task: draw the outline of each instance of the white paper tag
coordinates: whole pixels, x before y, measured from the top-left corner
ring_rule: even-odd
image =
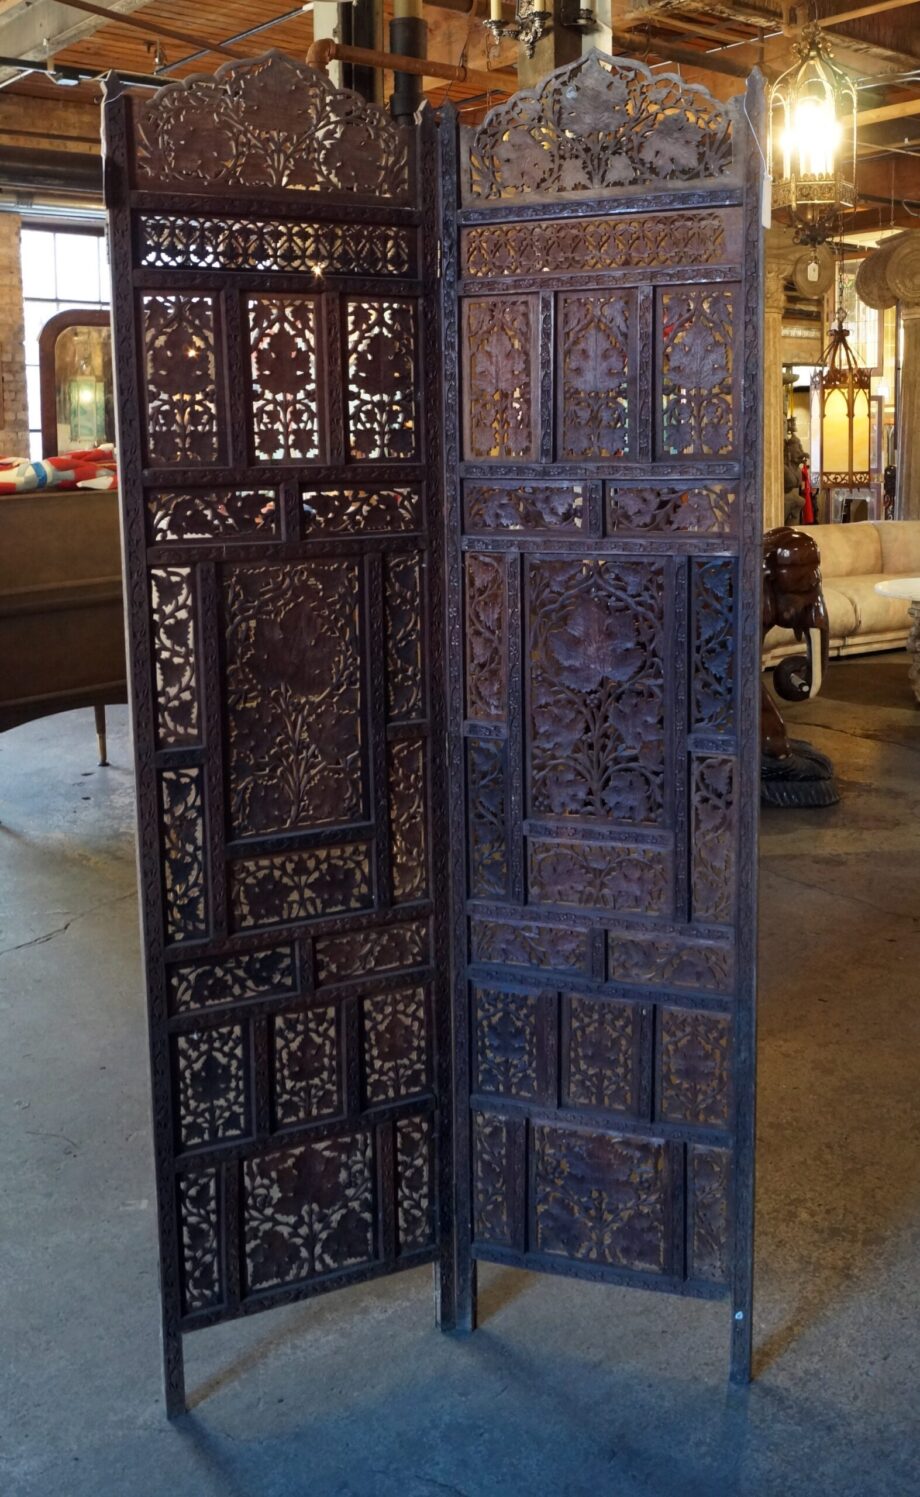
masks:
[[[808,265],[806,274],[809,282],[814,283],[819,280],[820,268],[817,258],[813,258]]]
[[[762,224],[765,229],[770,229],[772,221],[772,175],[765,173],[762,183],[761,218]]]

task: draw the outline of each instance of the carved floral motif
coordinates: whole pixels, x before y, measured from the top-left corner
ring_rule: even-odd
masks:
[[[534,1126],[536,1246],[542,1251],[591,1262],[661,1273],[665,1263],[667,1203],[664,1148],[660,1141],[584,1132],[541,1124]]]
[[[146,420],[148,461],[153,465],[215,463],[219,457],[214,303],[212,297],[186,294],[149,293],[142,296],[144,352],[147,403]]]
[[[530,807],[534,814],[591,816],[615,821],[654,824],[662,821],[664,788],[664,573],[659,560],[569,560],[534,562],[530,572],[529,644],[532,741],[530,761]]]
[[[320,193],[364,193],[386,198],[403,199],[409,190],[407,136],[380,108],[349,91],[336,88],[323,74],[274,50],[251,61],[226,63],[211,78],[198,75],[161,90],[138,112],[136,166],[139,183],[218,189],[223,183],[236,189],[268,188]]]
[[[226,687],[228,722],[229,797],[231,822],[237,835],[252,835],[355,821],[365,812],[362,773],[362,668],[358,615],[361,575],[354,559],[320,560],[295,564],[233,567],[225,575]]]
[[[723,106],[702,88],[689,87],[674,75],[654,73],[642,63],[609,58],[595,50],[568,66],[556,71],[532,90],[522,90],[490,112],[481,125],[470,131],[469,169],[463,192],[466,199],[504,199],[527,195],[593,193],[630,186],[720,177],[732,167],[731,118]]]
[[[254,1290],[310,1278],[370,1261],[374,1255],[374,1196],[372,1139],[368,1132],[313,1141],[246,1160],[243,1166],[243,1239],[249,1289]]]
[[[734,359],[734,292],[729,288],[701,287],[661,292],[662,354],[661,358],[662,444],[664,452],[671,455],[712,456],[731,454],[736,440],[733,395]]]

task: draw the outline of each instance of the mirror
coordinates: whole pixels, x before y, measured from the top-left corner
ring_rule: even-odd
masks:
[[[104,310],[71,309],[57,314],[45,324],[39,339],[39,361],[43,457],[50,457],[71,451],[87,450],[115,441],[114,400],[110,314]]]

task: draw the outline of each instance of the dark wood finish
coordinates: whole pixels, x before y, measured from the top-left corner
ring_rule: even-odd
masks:
[[[731,1300],[734,1377],[748,1376],[750,1355],[760,540],[759,160],[745,120],[699,90],[593,54],[495,112],[459,146],[453,110],[441,117],[439,170],[431,116],[406,131],[307,68],[271,54],[140,106],[111,89],[105,114],[150,1031],[168,1408],[184,1406],[181,1332],[430,1259],[438,1262],[441,1324],[472,1326],[478,1258]],[[759,88],[745,100],[754,130],[762,125]]]
[[[460,1323],[475,1324],[475,1262],[482,1259],[707,1297],[728,1296],[732,1307],[732,1377],[749,1376],[752,1245],[757,696],[760,609],[759,178],[754,142],[742,114],[634,64],[593,55],[494,109],[479,128],[443,132],[447,456],[450,725],[455,953],[455,1051]],[[762,102],[754,86],[746,103],[756,130]]]
[[[110,89],[105,115],[125,539],[158,1188],[167,1404],[172,1414],[184,1407],[181,1332],[433,1260],[439,1265],[439,1317],[453,1324],[449,1116],[438,1111],[438,1095],[450,1095],[445,842],[432,808],[444,805],[440,559],[440,384],[435,277],[437,172],[432,127],[402,132],[383,113],[304,66],[273,53],[141,104]],[[248,149],[229,157],[221,143],[245,115]]]

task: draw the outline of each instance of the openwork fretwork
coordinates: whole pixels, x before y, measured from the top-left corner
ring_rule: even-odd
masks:
[[[261,297],[249,301],[249,325],[252,375],[252,413],[255,459],[265,462],[313,459],[319,454],[316,325],[316,302],[310,299]]]
[[[439,1096],[448,1057],[441,609],[441,410],[432,208],[435,159],[433,125],[400,131],[383,112],[296,62],[272,54],[138,99],[114,96],[106,107],[122,467],[151,1040],[168,1407],[183,1406],[182,1331],[421,1262],[438,1261],[446,1325],[453,1317],[448,1114]]]
[[[331,195],[361,193],[380,199],[406,200],[409,190],[408,138],[383,111],[348,92],[335,88],[323,75],[276,51],[257,59],[223,65],[212,79],[197,76],[158,94],[138,118],[135,169],[140,185],[177,186],[212,194],[257,188]]]
[[[702,88],[688,87],[673,75],[654,73],[640,62],[614,61],[594,51],[568,67],[559,70],[533,89],[521,91],[489,114],[483,124],[466,132],[468,146],[462,178],[465,198],[470,201],[576,194],[599,196],[606,191],[648,184],[658,185],[721,177],[732,169],[732,126],[725,108]]]
[[[110,86],[105,112],[122,480],[168,1408],[183,1408],[183,1333],[420,1263],[436,1263],[441,1324],[472,1327],[479,1259],[731,1301],[734,1376],[745,1377],[750,1356],[753,1038],[760,554],[759,407],[759,89],[729,106],[677,78],[592,53],[460,131],[450,105],[405,127],[298,62],[273,53],[137,97]]]
[[[469,1187],[457,1231],[474,1258],[733,1299],[733,1371],[746,1376],[750,1347],[752,988],[757,745],[754,733],[759,618],[758,167],[750,127],[708,94],[632,62],[592,54],[494,109],[480,125],[462,130],[457,164],[445,142],[445,180],[460,183],[462,220],[445,211],[448,409],[458,409],[449,549],[452,690],[450,777],[454,847],[463,847],[465,906],[455,925],[455,949],[469,954],[454,991],[469,1045],[457,1055],[458,1085],[471,1113],[468,1160],[461,1139],[460,1190]]]
[[[462,270],[466,276],[494,279],[504,275],[555,276],[567,273],[601,272],[628,267],[721,263],[726,251],[724,223],[717,214],[674,213],[622,219],[487,224],[464,231],[461,237],[463,255]]]
[[[278,221],[249,217],[172,216],[151,214],[140,216],[141,262],[145,267],[197,270],[304,272],[319,283],[326,274],[353,274],[365,276],[406,276],[412,268],[411,236],[405,230],[389,226]]]

